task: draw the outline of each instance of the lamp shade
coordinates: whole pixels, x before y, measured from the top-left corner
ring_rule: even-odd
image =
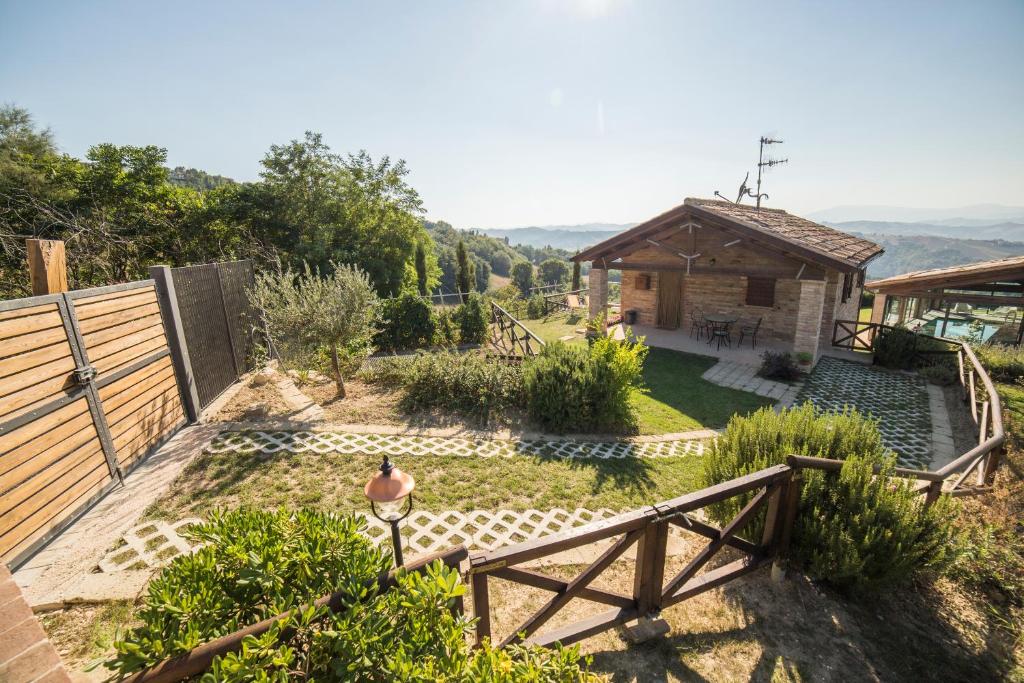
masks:
[[[413,477],[397,468],[392,466],[386,471],[380,471],[369,480],[364,489],[365,496],[373,502],[385,503],[399,500],[410,494],[415,486],[415,482]]]

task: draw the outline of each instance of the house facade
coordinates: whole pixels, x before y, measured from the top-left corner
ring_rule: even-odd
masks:
[[[622,271],[621,304],[623,313],[635,312],[636,325],[678,330],[678,334],[690,334],[691,320],[701,314],[732,317],[740,325],[753,325],[760,321],[758,340],[770,341],[796,352],[807,352],[816,360],[830,343],[835,319],[857,320],[866,264],[883,252],[880,245],[778,210],[735,204],[730,202],[690,198],[681,205],[576,255],[573,260],[591,262],[590,281],[591,316],[598,314],[607,307],[607,272],[616,269]]]

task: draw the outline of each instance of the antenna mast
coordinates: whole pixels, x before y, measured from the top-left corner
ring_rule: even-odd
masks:
[[[767,194],[761,192],[762,176],[763,169],[773,167],[777,165],[787,163],[789,158],[781,159],[765,158],[764,151],[766,145],[778,144],[782,144],[784,140],[761,136],[760,141],[757,184],[756,199],[756,208],[760,209],[762,197],[768,198]]]

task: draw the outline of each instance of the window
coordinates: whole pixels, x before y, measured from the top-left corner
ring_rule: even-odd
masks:
[[[774,306],[776,278],[751,277],[747,277],[746,305],[750,306],[769,307]]]
[[[850,299],[852,292],[854,279],[851,273],[844,273],[843,278],[841,302],[845,303]]]

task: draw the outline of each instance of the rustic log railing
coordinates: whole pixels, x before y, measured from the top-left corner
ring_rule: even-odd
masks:
[[[662,608],[690,598],[753,571],[784,553],[796,511],[797,493],[793,479],[794,469],[786,465],[779,465],[655,505],[553,535],[469,557],[477,643],[486,638],[493,639],[489,595],[491,581],[501,579],[554,592],[554,596],[536,612],[497,641],[504,645],[522,641],[538,645],[570,644],[623,623],[656,614]],[[613,544],[575,578],[568,582],[518,565],[547,556],[613,538]],[[711,540],[679,573],[665,583],[666,550],[669,527],[673,525]],[[637,548],[632,594],[627,595],[590,587],[594,580],[635,544]],[[721,530],[689,514],[712,504],[753,492],[753,499]],[[612,607],[591,617],[540,633],[541,629],[574,597]],[[703,574],[697,573],[727,545],[743,556]],[[764,530],[758,540],[747,540],[738,534],[762,510],[766,510]]]
[[[544,342],[519,321],[498,304],[492,301],[492,323],[491,327],[492,345],[503,357],[519,359],[534,356],[544,347]]]
[[[934,472],[914,470],[922,481],[932,481],[932,488],[937,490],[945,482],[945,490],[955,496],[971,495],[985,491],[991,484],[1002,459],[1005,440],[1001,403],[992,381],[970,345],[959,340],[933,337],[913,332],[915,340],[925,339],[949,344],[954,350],[916,349],[917,354],[955,354],[957,363],[957,375],[963,402],[968,406],[976,431],[978,445]],[[833,334],[833,345],[856,350],[872,350],[879,331],[901,329],[886,325],[845,320],[836,320]],[[931,477],[941,477],[935,487]],[[975,481],[969,482],[973,473]]]
[[[196,676],[208,670],[216,657],[241,650],[245,638],[264,634],[276,623],[289,618],[293,612],[285,612],[203,644],[187,653],[160,663],[124,679],[125,683],[172,683]],[[450,567],[458,569],[460,563],[467,558],[468,552],[463,545],[448,550],[424,556],[406,564],[405,569],[410,572],[424,572],[429,565],[438,560]],[[348,595],[347,591],[324,596],[312,604],[317,607],[327,606],[331,610],[341,609],[344,598]],[[397,585],[396,575],[398,571],[394,569],[381,575],[370,584],[376,583],[379,592],[386,592]],[[464,611],[460,599],[454,608],[460,614]],[[292,634],[284,630],[281,634],[282,641],[288,639]],[[309,606],[302,606],[299,611],[305,610]]]
[[[590,289],[586,288],[562,292],[556,292],[543,295],[546,315],[553,311],[562,310],[570,311],[575,307],[587,307],[586,296]],[[570,297],[577,297],[580,305],[574,307],[571,302]]]

